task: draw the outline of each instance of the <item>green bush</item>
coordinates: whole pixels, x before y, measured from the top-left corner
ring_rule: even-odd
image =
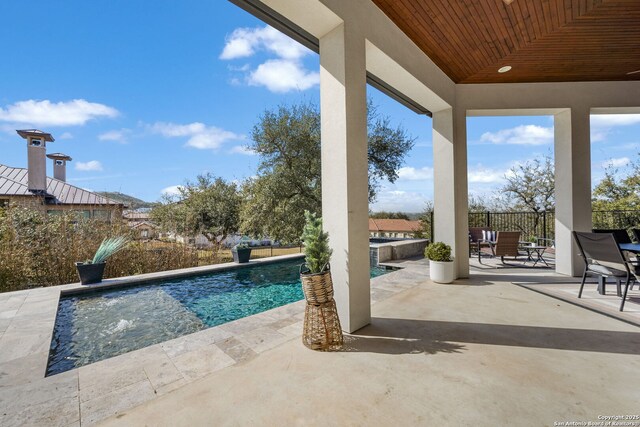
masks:
[[[319,273],[325,270],[329,263],[332,251],[329,247],[328,241],[329,241],[328,233],[322,231],[322,218],[317,218],[315,214],[305,211],[305,224],[302,237],[304,244],[305,261],[310,273]]]
[[[437,242],[429,245],[425,250],[425,257],[432,261],[441,262],[449,262],[453,261],[451,254],[451,247],[443,242]]]

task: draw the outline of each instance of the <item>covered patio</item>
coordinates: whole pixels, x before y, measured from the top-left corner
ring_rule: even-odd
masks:
[[[368,272],[368,241],[366,85],[370,83],[420,114],[431,115],[433,130],[435,240],[452,245],[458,278],[470,278],[469,268],[467,150],[466,118],[473,116],[553,115],[555,133],[555,232],[556,272],[570,277],[582,274],[583,264],[570,232],[592,230],[591,205],[590,114],[640,113],[640,59],[635,52],[640,36],[640,4],[634,2],[594,1],[571,2],[558,0],[543,3],[495,0],[482,3],[441,0],[426,3],[415,0],[360,0],[347,2],[338,0],[230,0],[320,54],[321,90],[323,214],[325,229],[330,233],[333,250],[332,265],[338,308],[344,329],[351,333],[370,323],[370,292]]]

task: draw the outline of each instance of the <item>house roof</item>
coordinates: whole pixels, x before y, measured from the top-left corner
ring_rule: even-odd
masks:
[[[136,220],[141,221],[149,220],[150,218],[150,213],[148,212],[124,211],[123,216],[124,218],[130,221]]]
[[[151,228],[155,229],[158,227],[154,224],[146,221],[142,221],[140,222],[134,223],[129,226],[134,229],[142,226],[147,226]]]
[[[566,0],[525,1],[495,0],[372,0],[425,54],[427,54],[455,83],[512,83],[568,81],[615,81],[640,79],[640,56],[637,51],[640,40],[640,1]],[[507,65],[512,67],[511,71],[499,74],[498,69]]]
[[[46,194],[54,199],[53,204],[114,205],[122,205],[122,203],[113,200],[53,178],[47,177]],[[24,168],[16,168],[10,167],[0,164],[0,196],[34,196],[33,192],[29,191],[28,186],[28,171]]]
[[[377,219],[369,218],[369,232],[414,232],[420,230],[420,221],[413,221],[402,219]]]

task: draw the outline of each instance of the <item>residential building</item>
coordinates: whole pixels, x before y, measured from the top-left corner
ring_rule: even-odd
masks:
[[[369,218],[369,233],[370,237],[389,238],[411,238],[416,237],[416,234],[421,230],[421,222],[416,220],[394,219],[379,219]]]
[[[70,156],[60,153],[46,155],[46,143],[55,141],[51,134],[35,129],[17,130],[19,135],[27,141],[27,168],[13,167],[0,164],[0,207],[11,205],[25,206],[51,214],[57,214],[70,211],[76,212],[86,218],[92,218],[110,220],[121,217],[124,206],[122,203],[107,198],[88,190],[77,187],[66,182],[66,163],[72,160]],[[46,173],[46,156],[53,160],[54,177],[48,177]]]

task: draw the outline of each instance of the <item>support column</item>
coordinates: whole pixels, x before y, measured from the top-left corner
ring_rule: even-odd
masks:
[[[331,263],[336,302],[342,327],[346,332],[353,332],[370,323],[371,316],[370,293],[368,225],[368,170],[367,147],[366,72],[365,39],[359,34],[355,34],[352,28],[342,24],[320,39],[321,93],[322,169],[322,206],[324,230],[329,232],[330,245],[333,250]]]
[[[578,249],[571,234],[572,231],[591,231],[592,223],[591,196],[590,124],[590,112],[588,108],[571,108],[554,115],[555,142],[555,193],[556,207],[555,230],[556,258],[556,272],[572,276],[581,276],[585,265],[578,255]]]
[[[469,276],[468,205],[466,119],[465,110],[449,109],[433,113],[433,148],[434,170],[434,209],[435,241],[441,241],[451,246],[458,278],[465,278]]]

